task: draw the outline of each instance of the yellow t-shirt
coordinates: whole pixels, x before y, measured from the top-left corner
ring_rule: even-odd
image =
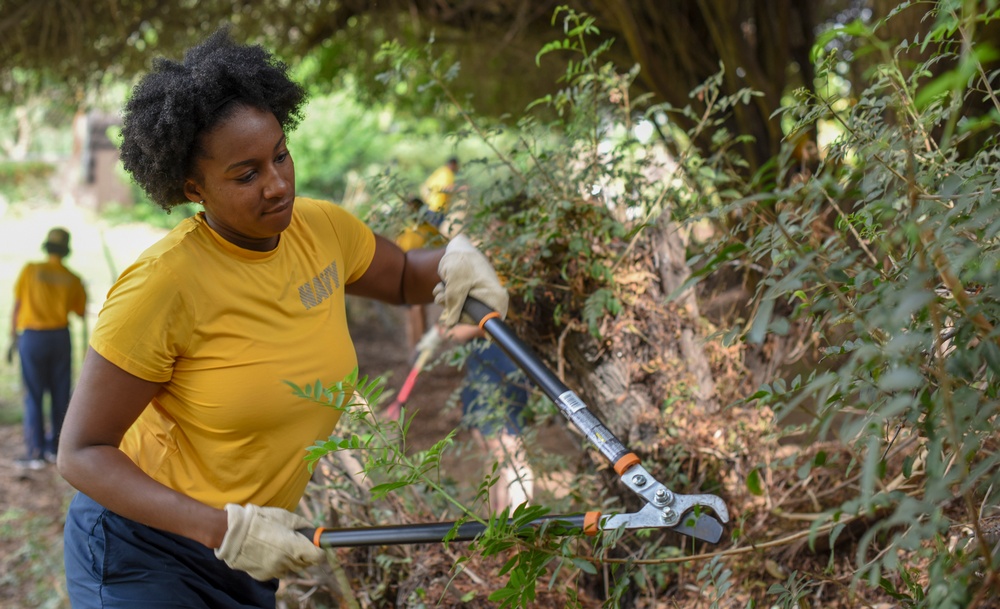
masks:
[[[429,210],[434,212],[447,213],[451,195],[447,190],[455,184],[455,174],[448,165],[444,165],[433,172],[427,179],[422,186],[422,190],[421,194]]]
[[[20,303],[16,323],[16,331],[31,330],[48,330],[66,328],[68,324],[68,315],[71,311],[83,317],[86,303],[86,293],[81,279],[65,267],[57,256],[50,256],[49,261],[27,264],[21,271],[15,284],[15,301]]]
[[[303,460],[306,448],[330,435],[340,415],[336,410],[294,396],[286,380],[302,386],[319,381],[327,386],[346,377],[358,364],[346,321],[344,285],[358,279],[370,265],[375,249],[374,235],[361,221],[333,203],[296,198],[290,225],[281,235],[277,248],[269,253],[246,250],[229,243],[209,227],[202,214],[186,220],[140,256],[111,289],[92,336],[91,346],[106,359],[135,376],[162,384],[162,388],[124,436],[121,448],[147,474],[169,487],[214,507],[235,502],[295,509],[310,476]]]

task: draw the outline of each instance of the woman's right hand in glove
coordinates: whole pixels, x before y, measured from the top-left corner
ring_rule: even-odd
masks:
[[[312,528],[311,523],[301,516],[280,508],[251,505],[226,504],[225,509],[227,513],[228,529],[219,548],[215,550],[215,555],[232,568],[246,572],[259,581],[264,581],[284,575],[288,572],[317,564],[323,560],[325,553],[295,529]]]

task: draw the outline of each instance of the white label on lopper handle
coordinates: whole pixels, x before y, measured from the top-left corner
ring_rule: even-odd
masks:
[[[586,404],[572,391],[567,391],[558,396],[558,403],[566,409],[569,413],[573,413],[586,408]]]

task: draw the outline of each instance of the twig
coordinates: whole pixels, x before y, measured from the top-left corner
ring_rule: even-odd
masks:
[[[565,359],[564,354],[565,340],[569,332],[577,328],[577,323],[575,320],[571,320],[566,326],[566,328],[561,332],[557,342],[557,373],[559,378],[565,378]]]
[[[485,580],[479,576],[465,564],[462,564],[459,573],[466,575],[477,585],[482,586],[486,584]],[[460,558],[449,547],[443,550],[457,564]]]
[[[708,560],[718,557],[726,557],[740,555],[764,549],[786,545],[814,534],[818,535],[829,531],[841,524],[845,525],[861,518],[861,516],[852,516],[836,522],[831,522],[818,528],[814,531],[810,529],[766,542],[716,552],[680,557],[657,559],[615,559],[605,558],[601,562],[612,563],[647,565],[654,564],[672,564]]]
[[[961,193],[957,193],[953,195],[941,195],[919,194],[917,195],[917,199],[937,201],[947,201],[963,197],[974,197],[981,196],[985,194],[1000,194],[1000,188],[995,188],[995,189]]]
[[[977,60],[976,64],[982,83],[986,90],[987,95],[991,100],[998,111],[1000,111],[1000,101],[997,96],[990,83],[990,79],[985,72],[982,62]],[[962,39],[963,47],[970,51],[974,45],[974,41],[970,39],[965,25],[958,25],[958,30]],[[960,24],[959,15],[952,10],[952,14]]]
[[[845,212],[840,207],[837,203],[828,193],[824,191],[824,195],[829,202],[845,222],[846,225],[854,236],[862,249],[866,253],[873,265],[879,266],[878,260],[869,248],[867,243],[857,231]]]

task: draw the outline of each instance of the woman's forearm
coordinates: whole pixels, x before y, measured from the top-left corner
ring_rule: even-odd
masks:
[[[404,252],[394,243],[376,234],[376,245],[374,257],[365,273],[356,281],[345,286],[347,294],[371,298],[394,304],[426,304],[434,301],[433,289],[440,281],[437,270],[441,258],[444,254],[444,249],[418,249]]]
[[[406,263],[404,270],[402,285],[403,302],[407,304],[426,304],[434,301],[433,291],[434,287],[441,281],[437,272],[438,266],[445,249],[419,249],[406,252]]]
[[[70,484],[116,514],[151,527],[187,537],[212,548],[219,547],[227,529],[226,511],[209,506],[160,484],[136,466],[131,459],[116,447],[104,445],[95,445],[74,449],[61,448],[58,454],[58,470]]]
[[[142,471],[119,447],[126,432],[160,389],[160,385],[131,375],[89,348],[64,421],[57,455],[59,473],[73,486],[113,512],[140,523],[187,537],[216,548],[221,542],[227,527],[226,513],[164,486]]]

